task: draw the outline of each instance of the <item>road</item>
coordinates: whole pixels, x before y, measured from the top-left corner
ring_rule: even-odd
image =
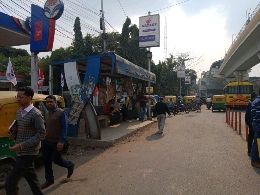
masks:
[[[249,158],[247,155],[246,143],[244,135],[239,135],[225,123],[225,113],[219,112],[212,113],[203,106],[201,113],[192,112],[188,114],[183,113],[173,116],[167,118],[163,135],[157,134],[157,124],[155,123],[147,129],[117,145],[106,150],[96,149],[80,149],[71,150],[71,155],[67,155],[66,158],[76,161],[76,169],[71,179],[66,179],[66,170],[61,168],[55,167],[55,184],[43,191],[45,194],[56,195],[136,195],[144,195],[148,194],[155,195],[177,195],[226,194],[230,195],[237,194],[259,194],[260,176],[260,170],[251,167]],[[21,189],[21,194],[31,194],[28,185],[23,180],[20,185]],[[43,169],[41,165],[37,170],[41,182],[44,182]]]

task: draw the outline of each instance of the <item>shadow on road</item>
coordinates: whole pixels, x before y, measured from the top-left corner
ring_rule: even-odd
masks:
[[[148,141],[152,141],[162,139],[160,138],[164,137],[164,134],[158,134],[157,132],[151,135],[146,137],[147,142]]]

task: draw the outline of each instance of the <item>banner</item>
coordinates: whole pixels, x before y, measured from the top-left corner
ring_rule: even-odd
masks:
[[[160,47],[160,15],[158,14],[154,15],[151,15],[139,17],[139,47]]]
[[[12,84],[13,82],[14,87],[17,83],[13,68],[11,61],[9,56],[9,60],[6,72],[6,76],[7,80],[9,80]]]
[[[45,78],[44,75],[42,68],[42,65],[40,65],[38,77],[38,89],[41,88],[41,87],[44,83]]]
[[[133,90],[132,78],[130,77],[128,77],[124,79],[125,90],[126,90],[128,96],[133,96],[134,88]]]
[[[177,69],[177,78],[185,78],[185,67],[183,66],[178,66]]]

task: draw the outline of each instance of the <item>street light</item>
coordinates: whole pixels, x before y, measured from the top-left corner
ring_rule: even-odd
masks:
[[[246,10],[246,20],[250,19],[249,18],[249,16],[250,12],[247,12],[248,10],[251,11],[251,8],[250,8]]]
[[[150,90],[151,84],[149,80],[148,83],[148,115],[150,120],[152,119],[151,116],[150,101]],[[150,47],[146,53],[146,54],[148,61],[148,70],[150,73],[150,67],[152,56],[152,52],[150,51]]]

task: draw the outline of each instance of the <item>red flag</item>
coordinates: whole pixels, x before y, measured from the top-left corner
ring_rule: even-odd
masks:
[[[93,94],[95,97],[97,95],[98,91],[99,91],[98,86],[96,86],[94,91]]]
[[[41,87],[44,83],[45,77],[44,79],[44,74],[42,69],[42,65],[40,65],[38,77],[38,88],[42,88]]]

